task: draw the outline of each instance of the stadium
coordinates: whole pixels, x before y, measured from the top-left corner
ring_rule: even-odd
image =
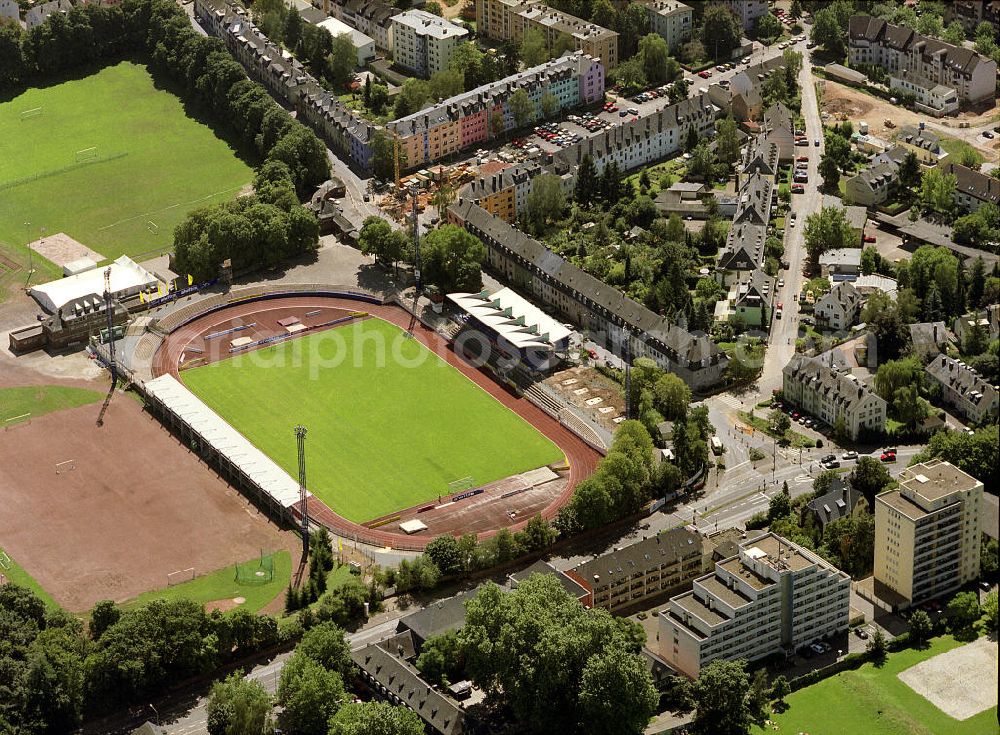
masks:
[[[134,346],[131,363],[137,368],[134,382],[145,393],[148,406],[164,424],[272,516],[292,524],[301,521],[295,425],[306,426],[307,516],[343,537],[379,546],[419,551],[436,535],[474,533],[486,538],[505,526],[517,531],[536,513],[550,520],[571,495],[576,483],[592,472],[600,455],[559,420],[499,384],[483,367],[458,355],[481,352],[455,343],[416,320],[401,306],[355,288],[310,285],[293,287],[240,289],[185,305],[152,322]]]

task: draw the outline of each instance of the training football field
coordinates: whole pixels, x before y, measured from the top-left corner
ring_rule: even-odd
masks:
[[[171,247],[173,228],[194,208],[233,197],[254,178],[251,168],[208,126],[188,116],[183,102],[169,91],[157,87],[145,67],[124,61],[85,77],[27,91],[0,104],[0,250],[23,265],[27,258],[24,245],[46,234],[63,232],[107,258],[146,253]],[[35,282],[60,274],[45,262]]]
[[[297,477],[296,423],[306,426],[308,488],[335,512],[352,521],[363,522],[449,494],[449,483],[471,476],[476,486],[561,460],[562,452],[536,429],[415,340],[406,338],[398,327],[377,319],[367,319],[180,373],[187,387],[293,476]]]

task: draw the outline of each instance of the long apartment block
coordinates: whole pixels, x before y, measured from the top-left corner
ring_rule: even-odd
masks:
[[[850,603],[850,577],[812,552],[769,532],[758,538],[740,543],[737,554],[717,562],[713,573],[694,579],[691,591],[671,598],[667,607],[659,615],[659,653],[669,664],[695,679],[703,667],[715,660],[745,659],[753,661],[775,654],[790,654],[808,643],[839,634],[848,628]]]
[[[954,90],[960,101],[974,104],[994,99],[997,75],[997,63],[967,48],[922,35],[907,27],[890,24],[881,19],[867,16],[852,16],[849,22],[849,59],[852,66],[869,64],[881,67],[892,76],[905,78],[908,83],[930,90],[940,86]]]
[[[953,591],[979,576],[984,484],[946,461],[932,460],[906,468],[898,478],[899,488],[876,495],[874,572],[875,594],[898,610]]]
[[[618,63],[618,33],[552,8],[541,2],[522,2],[518,0],[476,0],[477,29],[480,34],[498,40],[520,43],[528,30],[536,30],[541,32],[549,49],[570,48],[598,58],[610,72]]]
[[[535,107],[535,118],[542,118],[543,98],[547,95],[555,99],[559,110],[590,104],[603,99],[605,79],[604,67],[599,60],[586,54],[569,54],[557,59],[445,100],[431,107],[387,124],[387,129],[398,136],[409,168],[425,165],[484,142],[497,135],[493,122],[499,116],[505,133],[516,128],[517,122],[509,104],[511,96],[519,89],[524,89]]]

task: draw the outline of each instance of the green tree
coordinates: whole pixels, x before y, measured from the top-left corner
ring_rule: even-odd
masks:
[[[791,693],[791,688],[787,678],[783,675],[779,675],[773,680],[771,691],[771,698],[779,705],[784,706],[786,697]]]
[[[371,701],[367,702],[350,703],[341,708],[329,722],[329,735],[423,735],[424,730],[423,722],[415,712],[403,706],[393,706],[385,702]]]
[[[278,691],[278,702],[283,708],[281,720],[283,726],[292,732],[304,735],[327,735],[329,718],[334,715],[346,698],[343,681],[339,673],[328,670],[312,658],[297,652],[286,663],[282,670]]]
[[[671,373],[664,373],[657,380],[653,387],[654,400],[656,408],[666,419],[674,421],[686,419],[687,409],[691,399],[691,390],[682,379]]]
[[[792,0],[790,5],[789,12],[792,18],[797,20],[802,17],[802,8],[800,0]]]
[[[358,242],[362,253],[374,256],[377,261],[390,264],[395,268],[397,263],[403,257],[407,244],[406,237],[401,231],[393,229],[389,223],[380,217],[373,215],[366,218],[359,233]]]
[[[851,575],[852,579],[861,579],[871,574],[874,563],[875,518],[870,514],[860,514],[839,519],[827,525],[823,532],[823,544],[819,552],[839,568]]]
[[[431,96],[431,90],[429,82],[420,79],[410,78],[404,83],[396,99],[394,113],[395,118],[402,118],[421,110],[427,103]]]
[[[998,599],[997,590],[993,589],[985,597],[981,607],[983,615],[983,620],[987,630],[992,632],[995,637],[998,627]]]
[[[783,437],[791,427],[791,420],[785,412],[779,409],[773,409],[769,416],[769,423],[772,432],[779,437]]]
[[[874,512],[875,504],[875,496],[886,488],[893,480],[887,468],[880,462],[873,457],[861,456],[858,460],[848,479],[853,488],[867,500],[869,512]]]
[[[820,211],[807,217],[804,230],[804,236],[805,246],[810,259],[813,264],[817,264],[821,254],[827,250],[848,247],[854,242],[854,235],[843,208],[823,206]]]
[[[457,632],[451,631],[428,639],[422,644],[420,654],[416,662],[416,666],[426,680],[436,685],[444,687],[459,680],[462,674],[464,666],[464,656],[461,644]]]
[[[958,592],[947,605],[946,612],[951,630],[961,633],[968,630],[980,618],[981,612],[979,602],[975,592]]]
[[[824,153],[821,157],[818,167],[818,174],[822,177],[825,191],[833,191],[837,190],[840,178],[840,168],[834,158]]]
[[[830,5],[814,13],[814,21],[810,39],[836,55],[843,56],[846,50],[845,46],[849,19],[853,12],[853,3],[843,0],[838,0]]]
[[[542,94],[540,98],[539,103],[542,115],[546,119],[550,119],[556,116],[560,109],[559,99],[550,91],[547,88]]]
[[[354,674],[353,662],[350,655],[350,648],[345,638],[344,630],[332,622],[322,622],[313,626],[304,633],[296,649],[296,653],[313,659],[325,669],[339,673],[344,680]]]
[[[525,66],[529,68],[537,66],[546,62],[549,58],[549,54],[545,39],[542,33],[536,29],[532,28],[526,31],[523,36],[520,48],[520,56]]]
[[[533,179],[531,191],[527,198],[525,210],[525,217],[532,231],[541,234],[551,222],[558,219],[565,208],[565,197],[559,177],[553,174],[540,174]]]
[[[593,202],[598,192],[599,180],[599,176],[593,158],[588,154],[584,154],[578,171],[574,195],[574,200],[583,206],[590,206]]]
[[[925,35],[940,38],[944,33],[944,24],[941,16],[937,14],[929,12],[923,12],[918,18],[916,26],[917,32]],[[963,37],[959,44],[964,40],[964,32]]]
[[[537,513],[529,521],[524,529],[515,534],[516,543],[527,552],[539,551],[546,548],[554,542],[556,533],[554,528]]]
[[[755,31],[759,39],[771,43],[781,35],[783,31],[783,26],[776,16],[772,12],[768,12],[757,18],[755,26]]]
[[[789,495],[784,492],[775,494],[770,500],[768,510],[768,518],[769,522],[779,519],[786,518],[791,514],[791,501]]]
[[[732,51],[738,47],[744,32],[737,16],[728,6],[711,4],[705,8],[702,19],[702,35],[701,39],[704,49],[715,59],[727,59],[731,57]]]
[[[269,735],[274,731],[271,716],[272,701],[270,696],[259,682],[244,679],[240,671],[231,674],[225,680],[216,682],[212,687],[206,707],[208,732],[212,735]]]
[[[293,7],[289,9],[285,22],[283,36],[283,40],[286,45],[293,53],[297,51],[302,38],[302,33],[303,23],[302,18],[297,8]]]
[[[484,82],[483,75],[484,54],[473,42],[469,41],[458,45],[453,51],[449,61],[449,68],[460,73],[462,76],[465,90],[470,90]]]
[[[467,605],[466,624],[458,635],[466,656],[466,672],[491,701],[506,703],[522,725],[534,732],[575,731],[583,725],[591,732],[614,733],[627,731],[613,718],[628,717],[628,723],[645,723],[654,710],[656,698],[651,679],[637,658],[644,635],[631,621],[614,618],[602,610],[586,611],[551,575],[533,575],[511,592],[504,592],[493,583],[487,583]],[[614,702],[598,702],[617,681],[629,683],[617,687]]]
[[[909,624],[909,631],[911,639],[917,644],[922,644],[929,640],[933,633],[933,624],[928,613],[920,609],[915,609],[910,617]]]
[[[393,181],[395,175],[394,166],[394,157],[396,153],[397,144],[383,130],[379,129],[371,135],[372,167],[375,178],[381,181]],[[398,149],[401,170],[405,169],[407,165],[405,148],[399,144]]]
[[[736,124],[731,115],[726,118],[718,120],[716,124],[716,155],[719,161],[727,165],[730,169],[740,158],[740,142]]]
[[[650,28],[648,15],[645,8],[637,3],[628,3],[618,16],[617,30],[619,34],[619,58],[628,59],[637,55],[639,40],[649,32]]]
[[[751,681],[746,669],[746,663],[743,659],[734,661],[714,660],[703,668],[694,684],[692,693],[695,704],[693,730],[700,735],[746,735],[752,723],[751,712],[747,702]]]
[[[921,187],[922,172],[919,161],[913,151],[908,151],[899,165],[898,180],[899,178],[899,190],[902,196],[907,196]]]
[[[691,152],[691,157],[688,164],[688,176],[693,179],[706,182],[710,182],[714,179],[715,155],[706,142],[700,142]]]
[[[870,659],[874,662],[876,666],[880,666],[884,663],[888,651],[886,638],[881,628],[875,627],[866,645],[866,651]]]
[[[432,74],[428,81],[430,92],[431,99],[442,100],[458,95],[464,90],[464,75],[459,71],[450,68],[441,70]]]
[[[424,282],[437,286],[442,293],[451,293],[456,291],[477,292],[481,287],[481,265],[487,252],[480,239],[457,225],[446,224],[424,236],[421,246]]]
[[[92,640],[96,641],[99,640],[104,631],[116,623],[117,623],[121,616],[121,612],[112,600],[103,600],[96,603],[92,609],[90,618],[89,629]]]
[[[644,74],[649,83],[655,85],[661,85],[668,81],[667,72],[667,66],[670,59],[669,49],[665,39],[657,33],[650,33],[642,38],[639,42],[639,52]]]
[[[914,384],[919,385],[922,379],[923,371],[923,366],[918,358],[908,357],[897,360],[889,360],[881,364],[877,370],[874,381],[874,387],[879,396],[888,401],[892,399],[898,389]]]
[[[533,122],[535,113],[535,108],[527,92],[524,88],[518,88],[511,96],[508,102],[510,110],[514,117],[516,128],[522,128]]]
[[[922,206],[929,210],[937,213],[943,217],[948,217],[952,212],[955,206],[953,197],[957,184],[957,179],[954,174],[945,173],[943,169],[933,168],[923,173],[920,191],[920,199]]]
[[[445,534],[435,537],[425,548],[424,554],[436,565],[443,575],[447,576],[461,573],[464,568],[464,562],[458,540],[450,535]]]
[[[349,34],[343,34],[333,38],[331,52],[327,59],[325,76],[334,88],[344,89],[354,80],[354,70],[357,64],[357,49],[353,44]]]

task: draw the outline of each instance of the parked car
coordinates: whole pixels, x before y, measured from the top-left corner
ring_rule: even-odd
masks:
[[[863,640],[867,640],[869,637],[869,635],[865,629],[861,627],[859,627],[854,630],[856,636]]]
[[[842,454],[842,460],[856,460],[858,456],[858,452],[851,450],[853,451],[847,451]]]
[[[801,184],[794,184],[791,188],[791,192],[794,194],[804,194],[804,186]]]
[[[893,463],[897,461],[896,454],[890,454],[883,452],[880,456],[880,461],[884,463]]]
[[[875,243],[878,241],[877,240],[876,236],[870,235],[865,234],[863,237],[863,241],[867,243]]]
[[[815,139],[814,141],[814,145],[815,147],[819,147],[821,143],[820,139]]]
[[[778,301],[777,304],[777,309],[783,309],[783,303],[782,301]]]
[[[833,454],[827,454],[821,459],[821,463],[825,463],[829,461],[837,459],[835,458],[837,457]]]
[[[805,155],[801,155],[803,156],[799,156],[796,158],[796,162],[807,162],[809,161],[809,157]]]
[[[785,286],[785,282],[784,279],[779,279],[777,284],[778,288],[782,288]]]
[[[984,131],[983,133],[983,137],[988,139],[992,139],[996,136],[993,132],[989,131]]]

